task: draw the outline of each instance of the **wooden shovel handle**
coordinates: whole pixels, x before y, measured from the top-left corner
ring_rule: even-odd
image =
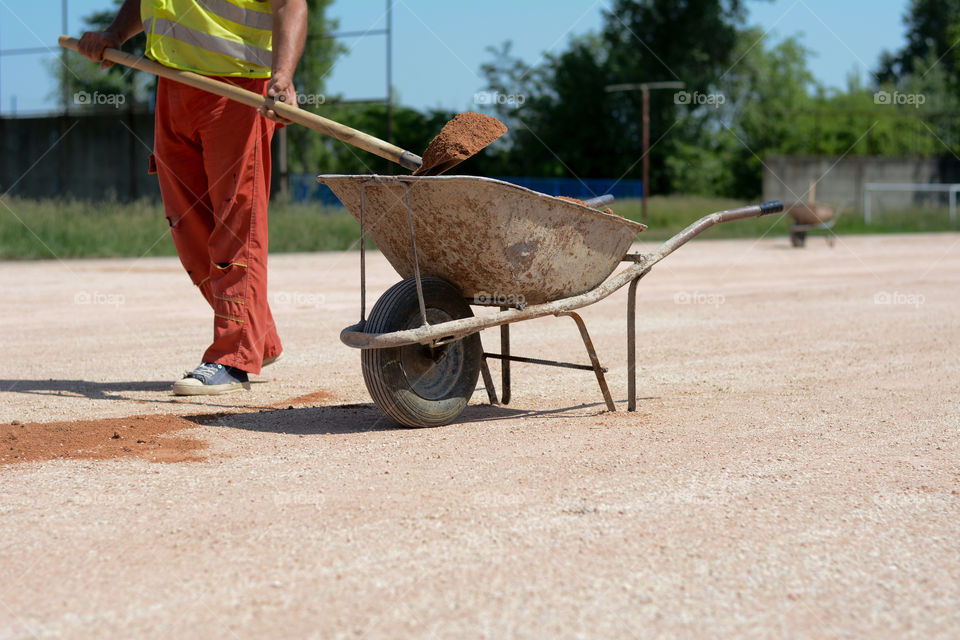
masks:
[[[296,107],[199,74],[170,68],[145,58],[132,55],[116,49],[108,48],[103,51],[104,59],[156,75],[236,101],[254,108],[265,106],[284,118],[320,132],[413,170],[421,166],[422,160],[419,156],[373,136]],[[58,40],[60,46],[78,51],[78,39],[62,35]]]

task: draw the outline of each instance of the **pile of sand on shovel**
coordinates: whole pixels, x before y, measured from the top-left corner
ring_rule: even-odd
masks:
[[[434,175],[474,155],[507,132],[507,127],[497,119],[483,114],[469,112],[458,114],[443,127],[441,131],[429,144],[424,154],[421,167],[415,171],[413,175]]]

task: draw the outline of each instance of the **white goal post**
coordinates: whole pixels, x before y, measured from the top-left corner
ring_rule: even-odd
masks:
[[[901,183],[867,183],[864,187],[864,223],[870,225],[872,216],[872,193],[882,191],[905,192],[944,192],[949,194],[949,219],[951,225],[955,225],[957,218],[957,195],[960,190],[960,184]]]

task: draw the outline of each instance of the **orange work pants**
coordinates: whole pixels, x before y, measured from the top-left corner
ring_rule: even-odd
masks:
[[[214,339],[201,360],[231,366],[253,374],[260,373],[263,358],[278,355],[282,348],[269,305],[267,291],[268,228],[267,219],[271,169],[270,143],[276,125],[248,106],[160,77],[156,99],[154,156],[165,210],[179,258],[190,277],[214,311]],[[263,95],[267,81],[263,79],[217,78]]]

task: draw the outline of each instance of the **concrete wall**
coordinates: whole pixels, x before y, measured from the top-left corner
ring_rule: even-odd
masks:
[[[789,205],[799,200],[806,201],[810,180],[818,180],[815,200],[837,206],[850,206],[856,211],[863,211],[863,190],[866,183],[960,183],[960,161],[954,158],[826,157],[790,157],[775,156],[766,158],[763,180],[764,200],[778,199]],[[893,193],[882,193],[884,207],[888,209],[909,208],[933,201],[946,202],[945,194]]]
[[[149,113],[122,113],[112,112],[74,117],[0,118],[0,195],[9,191],[12,195],[30,198],[47,198],[70,197],[86,200],[129,200],[141,198],[160,198],[157,176],[148,174],[148,159],[153,147],[153,115]],[[274,176],[278,176],[275,135],[274,144]],[[275,189],[280,180],[273,180]]]
[[[115,113],[74,117],[16,118],[0,118],[0,191],[23,197],[36,198],[71,197],[94,200],[113,198],[124,200],[145,197],[159,198],[156,176],[148,175],[148,158],[153,145],[153,114]]]

